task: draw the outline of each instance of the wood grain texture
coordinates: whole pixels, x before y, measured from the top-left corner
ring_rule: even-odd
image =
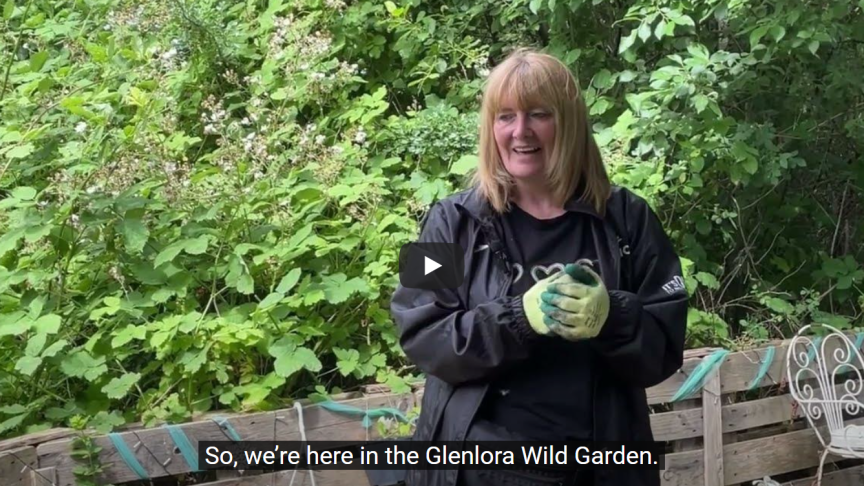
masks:
[[[4,486],[30,486],[31,482],[31,471],[38,467],[37,455],[36,448],[32,446],[27,446],[0,452],[0,483]]]
[[[297,472],[291,471],[283,471],[271,472],[258,475],[229,479],[206,483],[200,486],[286,486],[290,484],[294,486],[313,486],[308,471],[298,470]],[[346,471],[327,470],[314,472],[316,486],[368,486],[369,482],[364,471]]]
[[[651,425],[655,440],[660,441],[671,441],[699,437],[703,436],[703,409],[700,407],[652,414],[650,418]]]
[[[704,486],[723,486],[724,478],[724,465],[722,423],[722,408],[720,390],[720,380],[719,371],[716,369],[708,375],[703,389],[704,443],[705,478]]]
[[[821,446],[812,428],[763,438],[724,445],[723,452],[725,485],[748,483],[756,479],[797,471],[818,465]],[[666,466],[662,476],[664,486],[691,486],[703,484],[705,479],[703,450],[670,454],[665,457]],[[847,424],[864,425],[864,418],[847,421]],[[825,465],[839,460],[837,456],[829,455]]]
[[[56,469],[52,467],[46,467],[48,468],[43,468],[31,470],[30,482],[30,486],[54,486],[56,483]]]
[[[50,441],[66,438],[75,435],[75,430],[68,428],[54,428],[0,441],[0,452],[28,446],[33,446]]]
[[[837,471],[831,472],[826,471],[822,477],[822,486],[857,486],[864,485],[864,465],[860,465]],[[811,486],[816,479],[815,476],[809,478],[801,479],[789,482],[783,483],[783,486]]]
[[[120,436],[135,455],[150,477],[161,477],[189,472],[190,468],[163,427],[122,432]],[[299,441],[301,437],[297,412],[293,408],[271,412],[229,416],[229,422],[243,440],[270,440]],[[378,437],[374,426],[367,431],[358,418],[330,412],[318,406],[310,405],[303,412],[307,441],[361,441]],[[69,456],[72,441],[64,439],[40,445],[37,450],[41,467],[56,467],[59,486],[73,486],[75,461]],[[101,436],[94,439],[96,445],[103,448],[99,458],[106,471],[98,480],[106,484],[120,483],[137,480],[137,476],[124,462],[107,436]],[[215,421],[201,421],[179,425],[197,452],[198,441],[218,441],[231,440]],[[405,413],[413,407],[412,394],[401,395],[383,395],[344,401],[343,404],[362,409],[384,407],[394,407]]]

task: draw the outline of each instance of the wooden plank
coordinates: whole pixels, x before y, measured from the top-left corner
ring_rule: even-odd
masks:
[[[202,484],[201,486],[286,486],[290,483],[294,486],[312,486],[312,481],[308,471],[302,470],[292,471],[271,472],[259,475],[240,478],[235,478]],[[361,470],[326,470],[313,472],[316,486],[368,486],[369,484],[365,471]]]
[[[720,390],[720,381],[719,370],[715,369],[707,377],[703,390],[704,442],[705,479],[704,486],[723,486],[724,476],[724,466],[722,424],[722,408]]]
[[[54,486],[56,483],[56,469],[52,467],[48,467],[31,470],[30,485],[33,486]]]
[[[31,470],[38,466],[36,447],[27,446],[0,452],[0,476],[3,486],[30,486],[30,482]]]
[[[672,445],[675,452],[685,451],[698,449],[702,447],[700,438],[702,435],[701,430],[699,435],[689,438],[683,438],[674,442]],[[698,400],[683,400],[672,404],[673,409],[672,413],[682,414],[687,413],[692,414],[694,410],[698,410],[702,415],[702,407],[699,405]],[[700,425],[700,429],[704,427],[701,423]]]
[[[703,436],[703,412],[702,408],[693,408],[684,410],[656,413],[649,416],[655,441],[671,441]]]
[[[0,441],[0,452],[13,449],[29,446],[35,446],[42,443],[74,436],[76,432],[70,428],[54,428]]]
[[[864,484],[864,465],[856,466],[841,470],[823,474],[821,486],[854,486]],[[816,476],[808,478],[802,479],[784,483],[783,486],[811,486],[816,479]]]
[[[150,477],[156,478],[189,472],[189,467],[180,453],[175,451],[175,445],[165,428],[153,428],[124,432],[120,435],[135,455]],[[303,409],[303,415],[307,440],[314,441],[361,441],[378,437],[376,428],[364,429],[359,418],[331,412],[313,404]],[[270,440],[299,441],[301,437],[297,412],[293,409],[226,417],[243,440]],[[72,441],[65,439],[40,445],[37,449],[40,466],[57,468],[58,486],[74,486],[73,468],[78,464],[69,456]],[[98,481],[108,484],[129,482],[137,479],[137,475],[126,466],[107,436],[94,437],[95,444],[103,449],[98,459],[106,470]],[[362,410],[381,407],[395,407],[405,413],[413,407],[413,395],[409,393],[401,395],[383,395],[340,402]],[[199,440],[231,440],[214,421],[198,421],[179,425],[196,451]],[[141,446],[136,449],[135,445],[140,442]]]
[[[669,454],[665,455],[665,468],[661,475],[661,482],[662,486],[696,486],[703,483],[704,479],[704,458],[702,450],[696,450]]]
[[[800,470],[818,465],[821,449],[821,445],[812,428],[799,431],[725,445],[723,449],[724,465],[724,484],[729,485],[749,482],[753,480]],[[704,459],[702,450],[669,454],[665,458],[666,468],[662,476],[664,486],[690,486],[703,484],[705,478],[704,469]],[[846,421],[847,425],[864,425],[864,418]],[[839,460],[838,456],[828,455],[826,464]]]

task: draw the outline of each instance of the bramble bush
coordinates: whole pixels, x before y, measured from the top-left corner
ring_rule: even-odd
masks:
[[[402,356],[388,309],[396,279],[398,247],[415,237],[418,222],[430,204],[462,188],[476,161],[477,100],[489,69],[515,45],[533,45],[556,54],[575,70],[582,84],[598,140],[614,180],[644,196],[657,211],[681,253],[692,303],[687,344],[739,347],[756,340],[786,335],[808,320],[821,320],[848,329],[860,324],[864,305],[861,203],[864,184],[864,47],[864,2],[839,0],[826,7],[789,1],[767,3],[712,1],[689,4],[641,1],[387,2],[328,0],[179,0],[175,2],[101,0],[5,1],[0,22],[0,113],[0,436],[18,435],[88,417],[90,425],[104,431],[131,421],[181,421],[208,409],[264,410],[376,381],[404,391],[417,372]]]

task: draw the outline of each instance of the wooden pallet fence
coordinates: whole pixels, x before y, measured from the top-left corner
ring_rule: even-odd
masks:
[[[747,485],[766,476],[783,478],[784,485],[802,486],[810,482],[821,453],[818,439],[793,405],[793,400],[784,386],[787,342],[771,343],[775,352],[763,377],[751,388],[768,353],[766,347],[728,354],[723,362],[708,375],[695,395],[672,403],[672,398],[705,357],[717,349],[688,350],[681,371],[660,384],[647,390],[648,402],[657,409],[650,418],[656,440],[667,442],[671,452],[666,455],[666,469],[659,472],[663,486],[714,486]],[[77,486],[73,470],[77,464],[70,455],[72,438],[68,429],[58,429],[0,442],[0,486]],[[134,453],[150,478],[164,478],[191,473],[190,469],[165,427],[125,429],[118,435]],[[365,430],[358,417],[331,412],[310,403],[302,407],[307,441],[379,439],[375,426]],[[291,408],[278,411],[225,416],[243,440],[301,440],[297,410]],[[277,472],[246,471],[226,474],[206,486],[312,485],[308,471],[281,471]],[[422,387],[406,394],[393,394],[380,385],[367,386],[365,395],[346,397],[341,403],[361,409],[392,407],[406,413],[421,402]],[[105,470],[99,484],[141,484],[137,475],[123,462],[108,436],[97,436],[94,441],[102,448],[99,459]],[[864,465],[843,460],[842,467],[831,467],[835,458],[829,457],[822,485],[847,486],[864,484]],[[205,417],[179,426],[197,451],[198,442],[204,440],[228,440],[225,430],[212,418]],[[365,471],[314,471],[316,486],[365,486],[369,484]],[[853,423],[864,424],[864,418],[856,418]]]

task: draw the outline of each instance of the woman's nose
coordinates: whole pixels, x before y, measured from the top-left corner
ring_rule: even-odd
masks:
[[[516,138],[524,138],[532,135],[532,131],[530,125],[530,119],[528,116],[519,114],[516,118],[513,136]]]

